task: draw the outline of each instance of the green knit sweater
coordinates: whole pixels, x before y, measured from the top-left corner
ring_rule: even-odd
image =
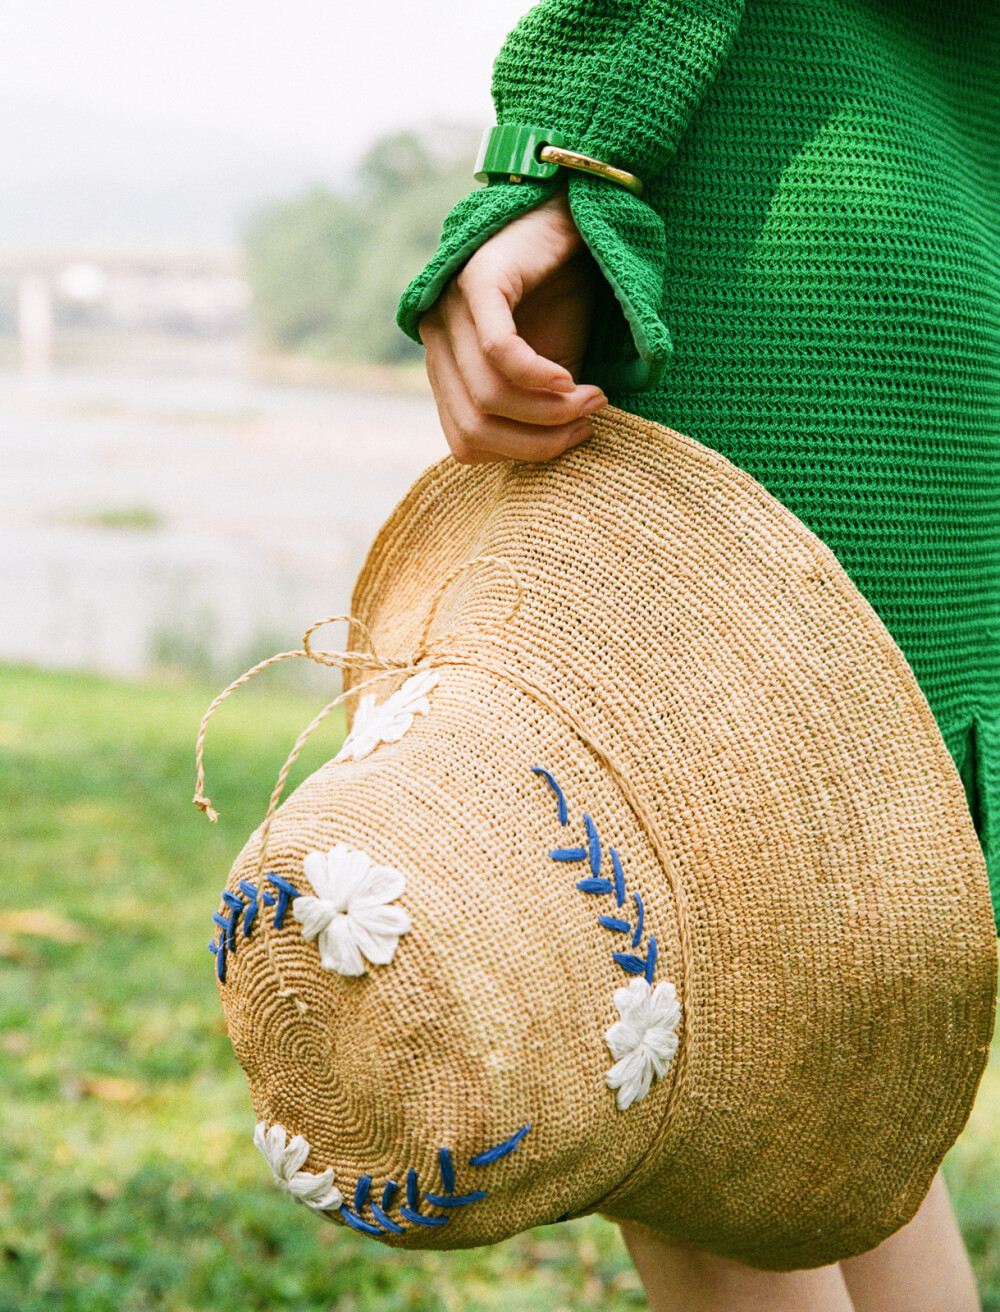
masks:
[[[603,384],[612,403],[668,425],[720,451],[764,485],[828,544],[883,621],[912,667],[963,779],[985,856],[1000,925],[1000,4],[989,0],[543,0],[512,32],[495,63],[497,121],[557,128],[573,148],[627,168],[646,181],[642,200],[611,184],[574,173],[568,187],[573,214],[611,289],[594,330],[584,380]],[[440,250],[401,298],[400,325],[414,338],[420,315],[482,240],[550,194],[556,183],[495,183],[466,197],[445,221]]]

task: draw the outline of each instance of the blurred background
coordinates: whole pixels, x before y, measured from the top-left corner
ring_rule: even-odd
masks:
[[[421,6],[176,0],[167,7],[103,0],[85,8],[65,0],[44,0],[35,6],[9,6],[0,21],[0,439],[3,449],[0,537],[0,653],[5,659],[143,677],[162,671],[224,676],[324,612],[341,609],[372,534],[416,473],[445,450],[424,381],[420,351],[394,325],[398,293],[434,250],[442,216],[469,188],[478,134],[492,119],[489,85],[492,56],[525,0],[499,0],[471,10],[451,0]]]
[[[193,1312],[211,1308],[440,1312],[643,1308],[646,1304],[615,1227],[596,1217],[526,1234],[496,1248],[444,1255],[397,1254],[279,1198],[251,1142],[254,1114],[222,1023],[207,944],[218,893],[239,847],[261,818],[273,780],[296,734],[338,687],[287,665],[264,674],[217,715],[208,740],[208,790],[222,817],[212,828],[192,809],[194,740],[202,710],[226,681],[260,658],[294,645],[313,618],[348,608],[351,583],[376,529],[422,467],[446,453],[417,349],[394,326],[398,294],[434,249],[443,215],[468,190],[479,133],[491,121],[491,59],[528,0],[347,5],[340,0],[91,0],[37,0],[0,11],[0,813],[4,883],[0,915],[0,1312]],[[996,1203],[1000,1183],[999,1070],[992,1064],[972,1122],[946,1166],[989,1309],[1000,1308]],[[315,735],[291,784],[335,752],[341,723]]]

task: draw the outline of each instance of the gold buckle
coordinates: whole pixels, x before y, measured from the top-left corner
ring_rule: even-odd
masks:
[[[637,196],[641,196],[643,192],[643,183],[638,177],[628,172],[582,154],[552,145],[544,145],[538,153],[539,159],[545,162],[591,174],[619,184]]]

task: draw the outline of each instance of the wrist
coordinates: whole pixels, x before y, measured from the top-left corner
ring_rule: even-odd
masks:
[[[575,255],[586,249],[586,245],[574,218],[570,204],[568,182],[563,181],[552,195],[523,218],[529,218],[533,214],[542,216],[553,224],[559,240],[564,247],[568,258]]]

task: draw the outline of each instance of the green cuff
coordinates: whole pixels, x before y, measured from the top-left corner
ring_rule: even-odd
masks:
[[[660,380],[672,351],[670,332],[662,318],[661,305],[666,246],[663,222],[647,204],[624,189],[606,181],[575,174],[569,179],[569,197],[572,214],[613,295],[599,297],[593,334],[584,364],[583,379],[608,391],[625,392],[648,390]],[[403,293],[396,318],[403,332],[419,343],[418,320],[480,245],[515,218],[533,208],[553,194],[561,179],[550,182],[494,183],[463,198],[446,218],[437,254]]]
[[[538,205],[556,191],[558,183],[554,178],[551,182],[496,183],[472,192],[461,200],[445,218],[438,250],[432,259],[409,285],[401,297],[397,312],[397,321],[403,333],[420,343],[418,327],[420,316],[433,305],[449,280],[484,242],[514,219]]]
[[[648,204],[625,189],[607,181],[574,173],[569,180],[569,201],[574,220],[615,298],[600,300],[584,367],[586,381],[595,383],[608,392],[646,391],[656,386],[663,375],[673,350],[671,334],[663,316],[663,289],[667,255],[665,229],[662,219]]]

